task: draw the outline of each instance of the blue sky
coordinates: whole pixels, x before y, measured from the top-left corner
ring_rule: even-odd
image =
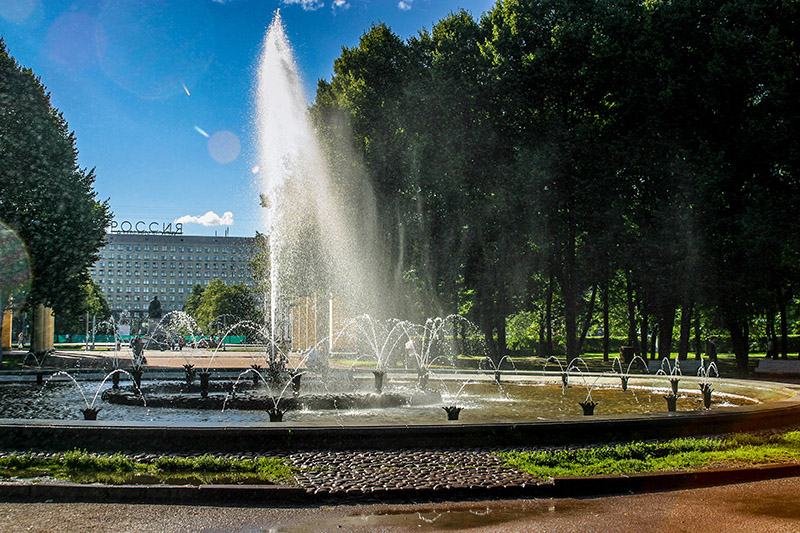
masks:
[[[221,225],[184,222],[184,233],[197,235],[222,234],[228,227],[232,236],[252,236],[260,224],[254,175],[253,79],[263,37],[275,11],[279,8],[311,101],[318,78],[331,79],[333,61],[340,55],[342,46],[354,46],[373,22],[385,22],[404,40],[431,26],[452,11],[463,7],[477,18],[495,4],[491,0],[4,0],[0,1],[0,33],[10,54],[23,66],[33,69],[50,92],[52,104],[62,112],[76,135],[80,166],[96,169],[98,198],[109,199],[116,220],[171,222],[179,218],[215,213],[203,220]]]

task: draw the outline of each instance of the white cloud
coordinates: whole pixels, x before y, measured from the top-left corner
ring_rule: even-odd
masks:
[[[409,0],[405,1],[406,0],[400,0],[398,3],[397,7],[402,10],[406,11],[411,9],[412,8],[413,0]]]
[[[346,0],[333,0],[332,7],[334,10],[339,9],[346,9],[350,7],[350,3]]]
[[[224,213],[222,218],[213,211],[209,211],[203,215],[198,217],[196,216],[186,215],[179,218],[174,221],[176,223],[188,224],[192,223],[196,224],[200,224],[204,226],[230,226],[234,224],[233,213],[229,211]]]
[[[303,10],[309,11],[313,11],[318,9],[324,6],[324,1],[320,0],[282,0],[283,5],[288,5],[297,4],[301,6]]]

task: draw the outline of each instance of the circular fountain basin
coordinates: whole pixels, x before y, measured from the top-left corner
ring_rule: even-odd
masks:
[[[280,448],[527,445],[677,436],[762,428],[793,423],[800,414],[800,388],[790,384],[718,379],[709,380],[713,391],[711,410],[704,409],[699,378],[683,377],[680,383],[677,413],[668,413],[664,396],[672,391],[667,377],[631,375],[626,392],[621,390],[619,375],[571,375],[568,388],[561,388],[561,373],[504,373],[500,383],[494,382],[494,373],[434,372],[424,391],[416,387],[416,373],[390,373],[382,396],[372,392],[372,374],[356,375],[349,391],[325,391],[329,398],[372,398],[366,403],[313,402],[322,396],[309,378],[298,398],[307,398],[286,413],[281,423],[271,423],[263,405],[251,410],[245,403],[234,408],[216,409],[179,408],[174,405],[157,407],[156,395],[146,407],[138,397],[125,406],[102,401],[100,390],[94,406],[103,408],[96,423],[77,420],[87,403],[91,401],[100,380],[82,382],[88,402],[84,400],[73,384],[51,382],[42,389],[32,384],[5,384],[0,390],[6,416],[19,419],[0,422],[0,445],[14,436],[16,442],[44,438],[54,445],[95,447],[97,440],[126,449],[140,436],[152,449],[154,434],[164,441],[159,445],[168,449],[197,445],[200,434],[207,449],[225,449],[233,435],[238,447],[248,443],[253,449]],[[213,381],[208,401],[224,403],[229,394],[224,391],[226,380]],[[145,403],[148,388],[164,390],[180,386],[179,382],[154,382],[149,374],[144,375]],[[463,407],[458,421],[447,421],[441,406]],[[583,416],[580,404],[590,396],[597,405],[594,416]],[[373,404],[384,400],[383,408]],[[286,397],[295,401],[290,390]]]

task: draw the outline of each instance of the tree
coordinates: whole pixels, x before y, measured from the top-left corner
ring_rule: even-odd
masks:
[[[200,286],[196,285],[184,310],[194,317],[201,330],[208,332],[209,326],[219,317],[226,315],[225,325],[229,326],[241,321],[248,321],[260,323],[262,317],[252,291],[248,287],[239,284],[225,285],[219,278],[211,281],[204,289]]]
[[[74,136],[69,130],[64,116],[50,105],[49,94],[31,70],[22,68],[8,54],[4,42],[0,39],[0,217],[24,241],[30,256],[32,275],[32,286],[28,301],[29,305],[44,304],[53,308],[56,313],[78,314],[84,302],[85,288],[89,279],[88,268],[95,260],[105,237],[105,230],[111,219],[108,203],[98,201],[93,187],[94,173],[78,167]]]
[[[108,319],[111,315],[110,305],[101,291],[99,286],[95,281],[90,279],[81,287],[82,291],[82,299],[78,308],[56,316],[55,331],[59,333],[77,333],[85,331],[87,325],[86,323],[87,315],[90,321],[95,317],[100,321]]]

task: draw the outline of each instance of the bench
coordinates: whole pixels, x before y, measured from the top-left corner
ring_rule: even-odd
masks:
[[[761,374],[785,375],[800,374],[800,360],[768,359],[764,358],[759,360],[755,372]]]

